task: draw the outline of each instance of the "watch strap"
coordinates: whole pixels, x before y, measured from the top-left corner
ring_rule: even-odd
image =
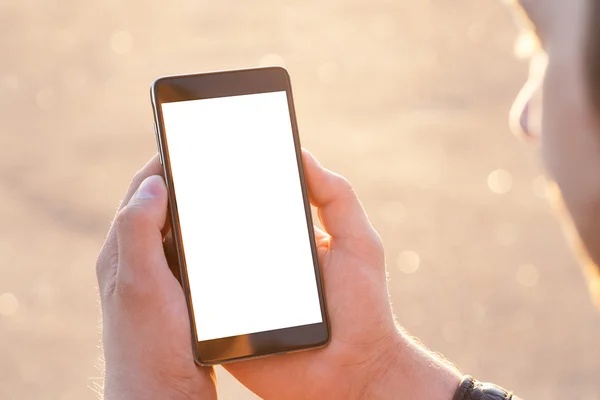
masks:
[[[482,383],[477,381],[472,377],[468,375],[463,378],[452,400],[513,400],[513,394],[510,392],[496,385],[488,383]]]

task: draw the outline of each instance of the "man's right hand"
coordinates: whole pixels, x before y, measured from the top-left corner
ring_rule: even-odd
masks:
[[[320,263],[322,270],[326,298],[331,327],[331,340],[328,346],[321,349],[229,364],[225,366],[239,381],[264,399],[408,399],[449,400],[460,383],[460,376],[455,369],[416,344],[398,330],[395,324],[388,295],[384,253],[381,240],[369,221],[349,182],[342,177],[323,168],[306,150],[303,154],[306,176],[311,202],[317,209],[325,231],[315,228]]]

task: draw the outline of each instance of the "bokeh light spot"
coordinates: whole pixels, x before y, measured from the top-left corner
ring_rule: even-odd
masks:
[[[126,54],[132,51],[134,43],[133,35],[127,31],[119,31],[112,34],[109,41],[110,47],[115,53],[120,54]]]
[[[420,256],[416,252],[412,251],[404,251],[400,253],[397,259],[397,265],[399,270],[407,274],[413,274],[419,269],[420,265]]]
[[[512,175],[507,171],[502,169],[498,169],[491,172],[488,177],[488,185],[491,191],[497,194],[506,194],[512,189],[513,181]]]
[[[19,306],[19,302],[15,295],[11,293],[3,293],[0,297],[0,315],[7,316],[11,316],[15,314],[18,310]]]
[[[36,102],[39,108],[46,110],[53,108],[56,102],[56,96],[54,90],[50,88],[45,88],[41,90],[36,94]]]
[[[282,56],[279,55],[274,53],[270,53],[263,56],[260,60],[259,65],[262,66],[285,66],[285,61]]]
[[[521,266],[518,270],[516,274],[516,279],[519,284],[523,286],[528,288],[536,286],[540,278],[540,274],[538,268],[530,264],[526,264]]]

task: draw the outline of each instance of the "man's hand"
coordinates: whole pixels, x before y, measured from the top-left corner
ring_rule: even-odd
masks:
[[[164,229],[167,213],[167,191],[161,174],[162,170],[157,155],[136,175],[122,204],[97,261],[97,272],[103,312],[103,338],[106,367],[104,400],[155,399],[177,400],[182,399],[208,400],[217,398],[213,369],[197,367],[192,354],[189,316],[183,291],[170,269],[163,248],[163,237],[161,233]]]
[[[342,177],[323,168],[307,151],[303,156],[311,202],[317,209],[325,232],[315,227],[319,255],[332,334],[330,344],[322,349],[229,364],[225,366],[238,380],[264,399],[391,399],[449,400],[460,383],[460,376],[456,370],[415,343],[397,329],[392,314],[388,293],[383,246],[377,233],[371,225],[349,182]]]
[[[304,160],[311,201],[318,209],[325,231],[315,229],[332,332],[331,343],[323,349],[228,364],[227,369],[246,386],[265,399],[406,399],[449,400],[458,386],[460,378],[456,371],[399,331],[394,322],[388,296],[383,248],[379,237],[369,222],[350,184],[343,178],[321,167],[314,158],[305,151]],[[183,291],[170,270],[163,248],[162,235],[167,212],[167,193],[160,174],[160,166],[156,157],[136,176],[98,259],[97,269],[104,314],[104,341],[106,364],[105,399],[161,398],[170,399],[215,399],[214,371],[196,366],[193,361],[189,320]]]

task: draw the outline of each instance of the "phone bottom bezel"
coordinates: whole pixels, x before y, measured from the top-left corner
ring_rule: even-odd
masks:
[[[316,349],[324,347],[329,343],[330,337],[329,326],[324,322],[319,323],[250,334],[204,341],[196,342],[194,346],[195,361],[198,365],[205,366],[217,365],[244,360],[259,358],[275,355]]]

